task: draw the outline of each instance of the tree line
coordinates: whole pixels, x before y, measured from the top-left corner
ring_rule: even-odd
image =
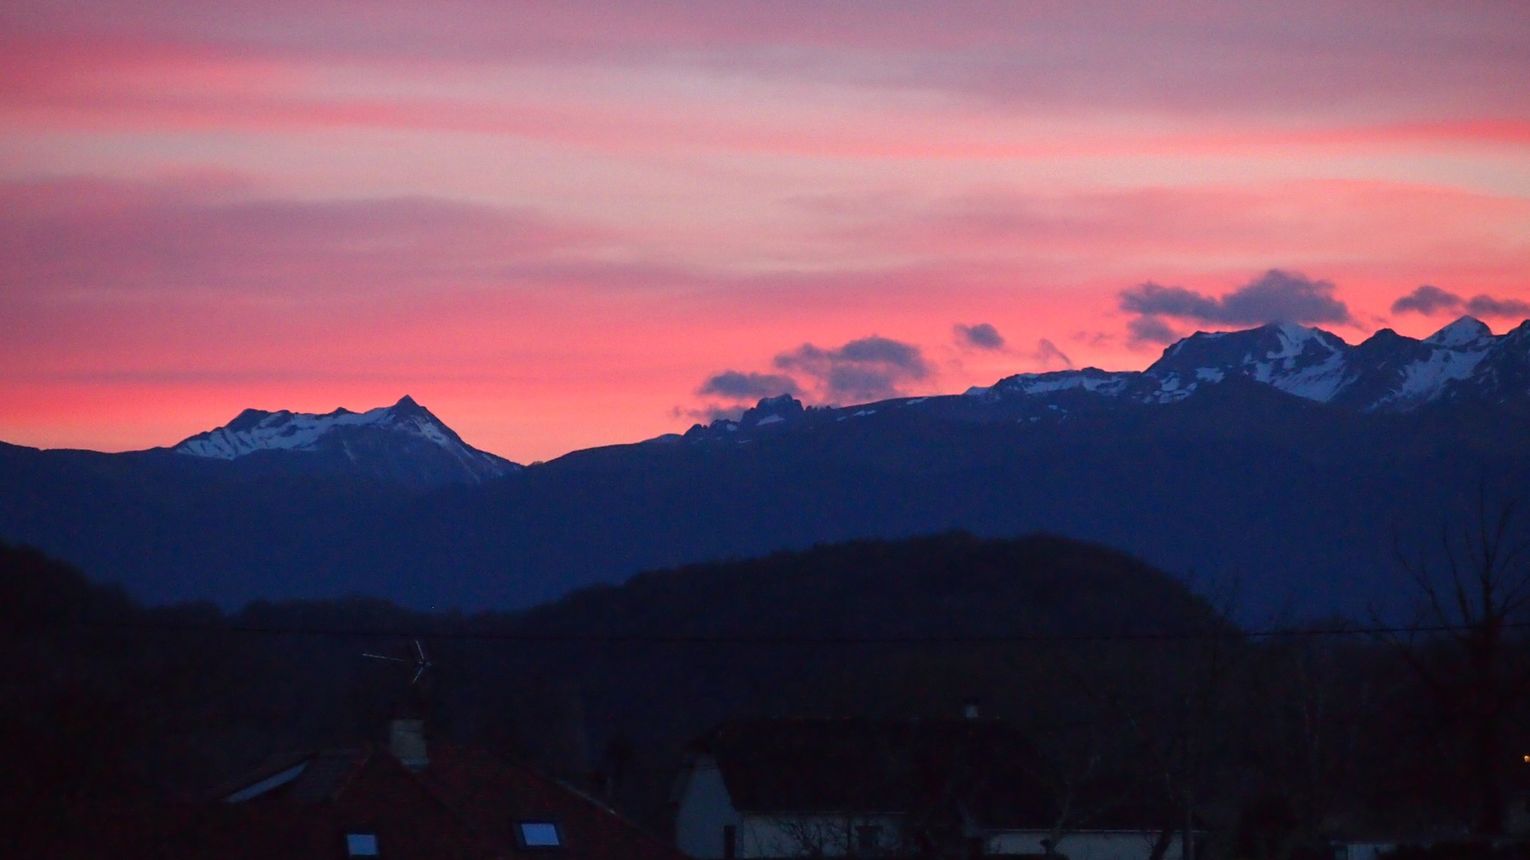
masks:
[[[1521,508],[1483,504],[1476,521],[1451,524],[1427,551],[1401,540],[1398,583],[1418,600],[1419,614],[1400,624],[1341,620],[1251,636],[1221,607],[1159,571],[1113,550],[1053,537],[990,541],[958,533],[903,541],[865,541],[640,575],[622,586],[590,589],[524,613],[419,613],[369,599],[252,604],[231,614],[205,604],[146,608],[29,549],[0,546],[0,633],[14,669],[3,677],[7,794],[29,824],[17,834],[23,848],[41,849],[85,809],[123,795],[188,802],[279,751],[380,740],[388,718],[423,701],[431,738],[492,748],[582,785],[662,834],[671,825],[670,789],[688,743],[721,720],[743,716],[952,717],[969,698],[1026,733],[1045,757],[1057,835],[1135,814],[1160,830],[1210,829],[1209,852],[1229,858],[1326,857],[1326,839],[1343,831],[1437,839],[1498,836],[1511,828],[1530,786],[1530,654],[1521,625],[1529,584]],[[404,655],[416,636],[429,648],[432,665],[421,691],[396,664],[362,658],[364,652]]]

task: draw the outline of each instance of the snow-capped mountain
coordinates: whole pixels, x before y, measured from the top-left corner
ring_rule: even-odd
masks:
[[[908,413],[966,423],[1043,423],[1081,413],[1157,406],[1185,401],[1215,386],[1252,383],[1294,397],[1360,413],[1408,413],[1433,402],[1470,401],[1498,404],[1530,398],[1530,320],[1506,334],[1495,336],[1483,322],[1464,316],[1421,341],[1384,328],[1356,346],[1325,330],[1278,322],[1242,331],[1196,333],[1169,346],[1158,360],[1144,371],[1107,371],[1096,368],[1012,375],[990,386],[971,387],[964,395],[905,398],[841,407],[805,407],[788,394],[764,399],[735,419],[721,419],[691,428],[683,439],[740,443],[803,429]]]
[[[171,449],[177,455],[233,461],[255,455],[267,457],[283,453],[300,454],[332,468],[410,484],[427,486],[456,483],[477,483],[521,469],[517,464],[467,445],[455,432],[407,395],[392,405],[357,413],[343,408],[324,414],[246,409],[225,426],[189,437]]]
[[[1229,377],[1242,377],[1309,400],[1328,401],[1347,384],[1347,343],[1325,331],[1280,322],[1247,331],[1210,333],[1199,332],[1174,344],[1143,374],[1150,385],[1141,394],[1142,399],[1163,403],[1189,396],[1204,383],[1217,383]]]
[[[1144,371],[1109,373],[1095,369],[1011,376],[990,387],[969,389],[968,396],[990,400],[1034,396],[1075,389],[1141,403],[1167,403],[1185,399],[1207,386],[1238,377],[1294,396],[1363,412],[1403,412],[1441,400],[1478,399],[1500,402],[1530,396],[1530,320],[1505,335],[1495,336],[1483,322],[1464,316],[1421,341],[1384,329],[1356,346],[1327,331],[1288,323],[1276,323],[1245,331],[1196,333],[1169,346],[1160,359]]]
[[[1484,476],[1511,494],[1530,483],[1530,322],[1499,336],[1467,318],[1421,340],[1383,330],[1355,346],[1320,330],[1285,324],[1185,338],[1143,371],[1092,370],[1016,375],[962,394],[897,398],[841,407],[806,406],[791,396],[767,398],[738,416],[644,443],[587,449],[491,482],[516,466],[473,449],[408,397],[387,409],[319,415],[252,411],[170,449],[109,454],[0,445],[0,540],[36,545],[155,601],[211,599],[231,605],[258,598],[375,594],[419,605],[520,608],[587,585],[619,581],[640,570],[863,537],[895,537],[958,528],[981,534],[1054,533],[1120,547],[1168,570],[1235,576],[1255,615],[1283,611],[1294,598],[1320,614],[1385,603],[1397,585],[1385,572],[1399,536],[1434,534]]]

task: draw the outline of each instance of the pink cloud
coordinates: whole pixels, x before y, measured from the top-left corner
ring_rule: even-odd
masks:
[[[658,65],[695,68],[706,73],[820,79],[853,85],[939,89],[1007,103],[1176,107],[1180,110],[1310,109],[1314,103],[1404,99],[1457,108],[1461,96],[1524,107],[1527,97],[1519,85],[1529,65],[1521,43],[1530,15],[1516,4],[1482,4],[1446,10],[1428,4],[1291,2],[1276,10],[1203,3],[1169,9],[1147,2],[1109,7],[970,4],[857,6],[812,4],[688,3],[633,7],[573,2],[507,12],[497,3],[373,3],[372,14],[359,18],[349,4],[332,2],[229,2],[216,5],[163,1],[12,10],[0,22],[26,39],[47,35],[203,45],[230,53],[322,62],[353,61]]]
[[[860,6],[809,4],[546,4],[506,11],[500,3],[379,1],[363,16],[335,0],[145,2],[0,6],[0,300],[13,346],[0,359],[0,440],[129,446],[173,441],[250,405],[320,409],[394,401],[402,384],[478,442],[522,460],[674,429],[673,404],[722,367],[766,372],[786,344],[841,345],[872,331],[928,353],[932,391],[988,382],[1038,358],[983,350],[942,361],[953,323],[984,319],[1017,345],[1081,331],[1108,334],[1066,345],[1078,365],[1140,366],[1115,295],[1148,279],[1215,296],[1276,266],[1335,282],[1337,296],[1368,322],[1418,283],[1443,283],[1463,296],[1526,297],[1530,197],[1520,165],[1530,141],[1530,57],[1522,48],[1529,10],[1509,3],[1444,11],[1429,5],[1299,3],[1266,10],[1210,4],[1181,7],[1194,25],[1144,2],[1101,11],[1084,5]]]
[[[494,4],[466,4],[444,13],[430,4],[398,2],[360,21],[347,6],[328,3],[220,4],[214,9],[166,3],[129,4],[130,12],[78,14],[62,9],[13,14],[0,53],[0,103],[13,126],[43,130],[231,130],[266,135],[338,128],[398,129],[515,136],[614,152],[702,149],[843,159],[993,160],[1146,154],[1159,156],[1265,154],[1296,148],[1337,152],[1423,146],[1523,146],[1530,142],[1530,96],[1521,85],[1530,63],[1509,33],[1523,32],[1525,13],[1510,5],[1454,14],[1447,29],[1429,15],[1382,14],[1359,6],[1316,14],[1207,11],[1197,28],[1178,26],[1150,5],[1111,11],[977,7],[968,14],[919,7],[862,11],[706,4],[637,10],[564,4],[507,15]],[[535,72],[534,85],[486,87],[479,82],[494,69],[510,82]],[[754,102],[763,94],[776,95],[767,112]]]
[[[1309,180],[1272,185],[1177,187],[1043,194],[1013,190],[921,201],[848,200],[833,209],[836,234],[845,244],[867,251],[897,249],[910,256],[960,258],[1103,257],[1143,269],[1169,258],[1243,260],[1250,264],[1362,257],[1423,265],[1492,264],[1503,268],[1530,265],[1530,252],[1510,237],[1530,230],[1530,199],[1467,192],[1447,187],[1353,180]]]
[[[251,295],[318,295],[328,288],[375,293],[411,287],[461,287],[501,283],[504,270],[529,258],[541,259],[561,249],[590,243],[599,235],[590,228],[551,222],[532,213],[429,198],[399,198],[317,201],[266,199],[247,193],[221,194],[227,187],[215,179],[211,188],[187,187],[185,183],[144,185],[84,178],[0,185],[0,251],[14,295],[50,293],[58,290],[151,293],[246,291]]]
[[[73,83],[34,91],[20,85],[0,95],[0,110],[20,129],[78,131],[185,132],[227,130],[268,136],[331,129],[372,129],[508,136],[618,153],[705,151],[836,159],[962,161],[1000,161],[1029,158],[1075,159],[1120,156],[1253,156],[1299,152],[1320,154],[1433,147],[1523,147],[1530,144],[1530,120],[1499,116],[1430,121],[1412,120],[1370,123],[1336,120],[1301,128],[1279,127],[1256,119],[1226,120],[1209,127],[1096,129],[1085,123],[1057,131],[1020,118],[1006,120],[949,107],[940,111],[941,134],[928,134],[929,118],[849,102],[833,110],[797,106],[765,119],[740,104],[688,106],[682,98],[656,93],[643,103],[620,104],[594,97],[556,102],[508,92],[488,101],[478,95],[390,97],[327,94],[322,88],[251,85],[237,70],[212,73],[194,65],[183,69],[159,70],[175,79],[141,85],[126,84],[113,73],[102,72],[103,85]],[[227,90],[208,82],[232,77]],[[704,120],[694,111],[705,107]]]

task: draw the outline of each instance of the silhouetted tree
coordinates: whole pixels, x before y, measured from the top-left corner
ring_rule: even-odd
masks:
[[[1505,754],[1505,736],[1511,715],[1530,690],[1530,668],[1512,641],[1515,622],[1530,605],[1530,527],[1519,499],[1491,503],[1485,487],[1479,487],[1474,514],[1464,522],[1442,524],[1437,555],[1431,558],[1423,547],[1397,553],[1399,567],[1417,590],[1422,604],[1417,626],[1431,628],[1419,632],[1435,634],[1422,641],[1412,632],[1405,637],[1403,654],[1444,716],[1463,727],[1467,745],[1466,766],[1476,806],[1474,829],[1486,836],[1503,832],[1505,811],[1504,772],[1513,759]]]

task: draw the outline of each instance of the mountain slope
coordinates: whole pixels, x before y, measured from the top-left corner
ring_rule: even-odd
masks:
[[[1384,329],[1353,347],[1328,331],[1280,322],[1245,331],[1196,333],[1167,347],[1160,358],[1143,371],[1106,371],[1095,368],[1018,374],[967,391],[962,399],[950,396],[907,398],[843,407],[806,410],[789,396],[767,398],[737,419],[721,419],[691,428],[683,437],[690,442],[746,442],[760,434],[778,434],[806,427],[865,419],[897,409],[911,408],[947,419],[974,422],[1019,421],[1034,423],[1054,422],[1072,414],[1099,412],[1123,413],[1141,407],[1175,403],[1231,381],[1356,413],[1409,413],[1442,402],[1499,406],[1530,401],[1530,320],[1497,337],[1481,322],[1465,316],[1422,341]]]
[[[393,405],[356,413],[342,408],[323,415],[246,409],[227,425],[189,437],[170,450],[179,455],[232,461],[248,457],[299,455],[308,468],[356,473],[411,486],[436,486],[455,483],[477,483],[510,474],[522,467],[505,459],[471,447],[430,412],[406,395]]]
[[[1146,403],[1162,403],[1185,398],[1202,386],[1237,377],[1301,398],[1363,412],[1412,410],[1424,404],[1468,393],[1503,400],[1526,397],[1530,391],[1514,374],[1494,375],[1487,371],[1500,363],[1524,363],[1530,338],[1530,320],[1502,336],[1494,336],[1482,322],[1465,316],[1422,341],[1384,329],[1354,347],[1326,331],[1281,322],[1238,332],[1198,332],[1166,348],[1161,358],[1144,371],[1106,374],[1093,369],[1012,376],[990,389],[975,389],[973,395],[987,392],[1035,394],[1039,389],[1075,387]]]
[[[1250,612],[1363,613],[1395,592],[1393,543],[1437,532],[1445,520],[1465,514],[1480,483],[1510,493],[1530,484],[1530,325],[1493,338],[1467,321],[1422,342],[1383,331],[1356,347],[1323,332],[1286,326],[1188,338],[1144,372],[1072,371],[1014,376],[963,395],[900,399],[841,408],[806,408],[790,397],[768,398],[740,417],[640,443],[585,450],[490,481],[441,483],[422,493],[339,467],[351,461],[316,451],[261,451],[227,460],[158,451],[121,456],[0,447],[0,538],[33,543],[151,600],[207,598],[231,605],[259,597],[373,594],[418,607],[522,607],[552,599],[581,586],[620,581],[636,571],[858,538],[895,538],[960,528],[995,537],[1042,531],[1114,545],[1209,588],[1235,590]],[[309,459],[337,464],[333,470],[298,468]]]

